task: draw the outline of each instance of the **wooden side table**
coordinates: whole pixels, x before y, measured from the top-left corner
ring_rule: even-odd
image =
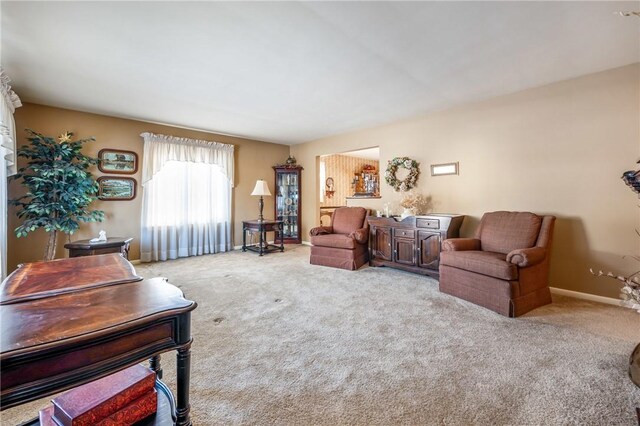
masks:
[[[84,256],[88,256],[113,253],[121,253],[128,261],[128,256],[131,242],[134,238],[113,237],[109,237],[106,242],[99,242],[93,243],[88,240],[79,240],[65,244],[64,247],[69,250],[69,258]]]
[[[252,220],[250,221],[243,221],[243,240],[242,251],[245,252],[248,250],[258,252],[260,256],[266,253],[277,251],[284,252],[284,242],[283,221],[265,220]],[[256,231],[259,235],[259,244],[246,245],[246,239],[247,231]],[[266,232],[275,232],[274,241],[276,243],[279,237],[280,242],[280,246],[267,244]]]

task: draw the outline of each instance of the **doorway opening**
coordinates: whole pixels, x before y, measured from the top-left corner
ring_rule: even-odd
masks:
[[[378,146],[364,149],[320,156],[319,161],[319,190],[320,224],[324,226],[331,226],[331,215],[336,208],[351,205],[352,200],[359,200],[375,198],[380,198],[380,181],[379,164],[380,152]]]

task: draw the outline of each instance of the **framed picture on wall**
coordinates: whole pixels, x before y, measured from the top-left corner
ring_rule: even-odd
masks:
[[[106,201],[131,200],[135,198],[136,194],[136,189],[137,183],[135,179],[127,177],[112,177],[102,176],[97,179],[99,186],[98,199]]]
[[[138,168],[138,157],[136,153],[132,151],[128,151],[112,149],[101,149],[98,154],[99,161],[98,166],[99,170],[105,173],[124,174],[135,174]]]

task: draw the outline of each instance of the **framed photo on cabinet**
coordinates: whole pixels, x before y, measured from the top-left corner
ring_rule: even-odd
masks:
[[[135,198],[136,194],[136,189],[137,183],[135,179],[127,177],[117,177],[103,176],[96,179],[99,185],[98,198],[104,201],[108,201],[131,200]]]
[[[138,166],[138,157],[136,153],[132,151],[128,151],[112,149],[103,149],[99,151],[98,156],[99,160],[98,167],[101,172],[119,174],[133,174],[137,172]]]

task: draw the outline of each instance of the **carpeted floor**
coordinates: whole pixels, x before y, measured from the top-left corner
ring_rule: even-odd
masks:
[[[138,266],[136,271],[145,277],[165,276],[199,304],[193,316],[193,337],[191,397],[193,424],[368,425],[404,424],[409,425],[636,425],[634,406],[640,406],[640,390],[627,377],[628,356],[640,339],[640,315],[628,309],[560,297],[554,298],[554,303],[516,319],[507,319],[485,309],[438,292],[436,280],[387,268],[366,268],[353,272],[308,265],[309,247],[295,246],[261,258],[253,253],[234,252]],[[31,416],[44,403],[40,401],[3,412],[2,424],[15,424]],[[175,376],[174,356],[163,355],[166,380]]]

